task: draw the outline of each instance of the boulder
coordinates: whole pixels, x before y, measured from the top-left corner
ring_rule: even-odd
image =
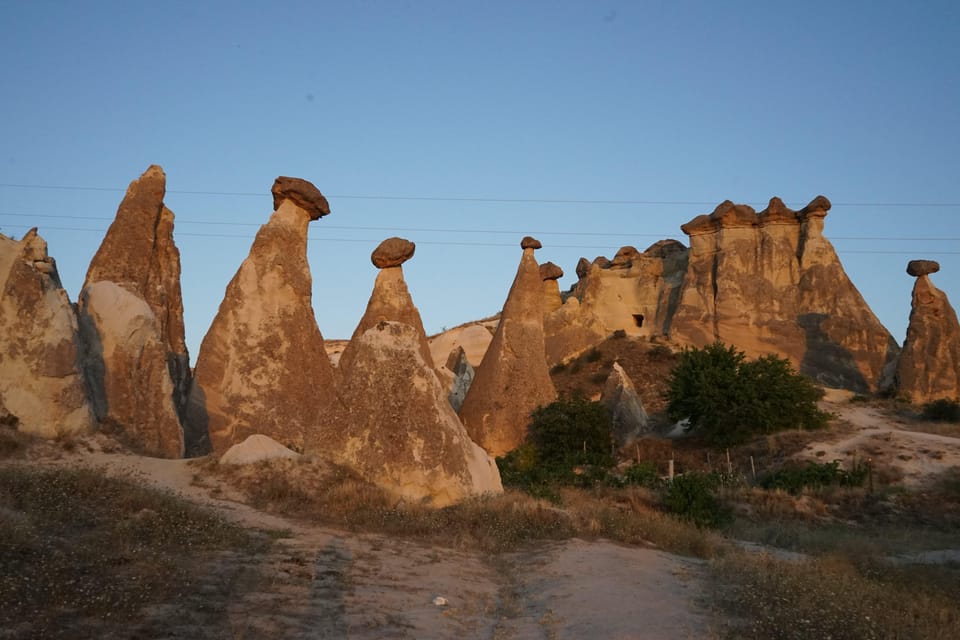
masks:
[[[131,183],[113,221],[91,263],[78,301],[83,365],[98,420],[123,432],[147,454],[181,458],[184,452],[184,437],[181,424],[190,382],[189,354],[185,343],[179,253],[173,238],[174,215],[164,204],[166,177],[160,166],[152,165],[136,180]]]
[[[920,404],[940,399],[960,400],[960,327],[957,316],[946,295],[933,284],[925,272],[928,267],[913,269],[919,274],[913,288],[911,312],[906,337],[897,367],[897,384],[900,392],[908,395],[914,403]],[[932,261],[913,261],[911,267],[916,262],[928,263]]]
[[[260,434],[253,434],[240,443],[233,445],[221,456],[219,463],[225,465],[240,465],[251,464],[274,459],[298,459],[300,455],[267,436]]]
[[[640,253],[634,246],[625,246],[618,250],[618,251],[610,262],[609,268],[622,268],[629,269],[632,265],[634,261],[642,258]]]
[[[530,236],[525,236],[521,242],[521,248],[525,250],[528,249],[539,249],[543,247],[540,241]]]
[[[187,413],[188,428],[195,433],[208,433],[213,450],[220,453],[255,433],[266,435],[295,450],[301,450],[306,439],[336,406],[333,372],[312,307],[312,280],[306,255],[308,224],[328,210],[321,195],[297,180],[297,190],[292,190],[290,179],[282,178],[273,187],[277,209],[258,232],[249,254],[227,287],[224,299],[201,345],[194,376]]]
[[[352,358],[349,366],[341,371],[340,393],[345,407],[343,416],[322,433],[314,445],[317,451],[354,470],[364,478],[404,499],[442,507],[470,496],[503,491],[495,461],[471,440],[450,404],[431,364],[422,355],[423,332],[409,324],[384,319],[351,340]]]
[[[454,411],[459,411],[475,376],[475,369],[470,363],[462,346],[457,346],[448,356],[445,367],[452,375],[448,399]]]
[[[383,241],[374,251],[371,256],[372,263],[378,268],[398,267],[408,260],[413,257],[415,250],[415,243],[402,238],[394,237]]]
[[[47,253],[47,246],[34,227],[19,242],[0,233],[0,414],[4,415],[4,423],[21,431],[46,438],[91,432],[94,426],[94,416],[88,401],[84,380],[78,362],[78,325],[76,316],[66,293],[61,284],[55,262]]]
[[[564,273],[560,267],[552,262],[547,262],[540,265],[539,267],[541,279],[545,281],[550,280],[558,280],[563,277]]]
[[[792,213],[777,197],[758,215],[749,207],[725,201],[709,215],[699,216],[681,228],[690,236],[689,259],[681,288],[667,326],[670,337],[681,343],[702,346],[718,340],[738,347],[754,358],[771,352],[790,359],[793,365],[825,386],[845,388],[863,392],[885,388],[892,383],[895,361],[900,347],[875,316],[844,271],[834,249],[821,232],[831,203],[820,195],[800,211]]]
[[[563,270],[552,262],[548,262],[540,265],[540,276],[543,282],[542,283],[544,299],[544,313],[549,314],[562,306],[562,299],[558,281],[563,275]]]
[[[460,410],[460,416],[471,438],[493,456],[499,456],[517,447],[525,439],[531,411],[554,401],[557,395],[549,374],[544,348],[543,290],[539,267],[534,256],[534,244],[524,239],[524,248],[517,274],[504,305],[499,325]]]
[[[908,263],[906,271],[910,275],[916,277],[927,275],[938,272],[940,270],[940,266],[938,262],[930,260],[913,260]]]
[[[613,435],[617,445],[621,447],[640,436],[649,430],[649,419],[642,402],[631,380],[620,364],[615,362],[605,384],[601,397],[601,401],[606,407],[611,417]]]
[[[589,271],[591,264],[585,257],[582,257],[578,260],[575,271],[579,279],[585,278]]]
[[[298,208],[309,216],[309,221],[317,220],[330,213],[329,205],[326,199],[318,189],[313,184],[306,180],[298,178],[280,176],[275,181],[271,189],[274,210],[278,211],[285,200],[289,200]]]

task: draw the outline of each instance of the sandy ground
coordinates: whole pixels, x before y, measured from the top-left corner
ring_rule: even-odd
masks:
[[[628,547],[609,542],[576,540],[547,544],[530,551],[493,556],[455,551],[377,535],[360,535],[299,523],[262,512],[238,502],[239,496],[214,479],[195,480],[196,468],[186,461],[165,460],[96,451],[65,456],[54,464],[90,464],[164,488],[211,507],[247,527],[289,531],[289,537],[278,540],[270,554],[255,558],[228,555],[221,562],[244,563],[240,588],[217,584],[215,571],[187,597],[197,601],[187,614],[172,616],[168,607],[157,607],[129,637],[156,638],[430,638],[553,639],[606,638],[610,639],[715,638],[704,602],[703,563],[651,549]]]

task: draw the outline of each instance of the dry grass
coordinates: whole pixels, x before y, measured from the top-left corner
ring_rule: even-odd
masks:
[[[726,630],[726,638],[787,639],[830,638],[838,640],[876,638],[954,639],[960,625],[960,609],[956,604],[960,595],[960,570],[955,567],[915,567],[903,568],[874,563],[857,563],[842,555],[831,555],[804,562],[779,561],[770,557],[735,554],[714,562],[714,588],[718,604],[731,622]]]
[[[262,536],[254,536],[208,512],[171,495],[137,485],[130,481],[108,477],[96,469],[36,469],[14,464],[0,467],[0,603],[0,627],[16,637],[102,637],[114,625],[139,620],[145,608],[181,597],[204,572],[217,553],[258,551],[268,543]],[[216,578],[227,584],[234,578],[230,568]]]
[[[242,490],[254,506],[270,511],[359,532],[411,537],[433,545],[495,553],[517,550],[537,541],[573,538],[605,538],[631,544],[660,547],[674,552],[701,557],[712,557],[723,552],[725,545],[718,536],[700,531],[688,524],[658,511],[654,494],[640,487],[595,490],[561,489],[558,504],[538,499],[519,491],[509,490],[502,495],[478,497],[441,509],[400,502],[347,470],[308,459],[297,461],[271,461],[243,468],[206,463],[206,471],[217,473]]]

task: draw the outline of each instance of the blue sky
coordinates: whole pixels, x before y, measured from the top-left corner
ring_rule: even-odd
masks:
[[[325,338],[349,337],[362,314],[376,274],[368,255],[381,239],[398,234],[419,244],[405,276],[429,332],[494,313],[501,307],[520,257],[519,239],[530,232],[544,242],[537,258],[556,262],[568,273],[560,283],[568,288],[579,256],[611,255],[625,243],[641,249],[666,236],[686,240],[678,226],[727,198],[760,208],[775,194],[797,208],[821,193],[836,203],[825,225],[847,271],[883,323],[902,342],[908,320],[912,279],[903,271],[909,258],[933,258],[943,265],[933,282],[960,304],[960,3],[952,2],[340,2],[36,2],[0,2],[0,183],[44,188],[0,186],[0,232],[17,237],[35,224],[47,241],[72,299],[129,182],[154,162],[164,167],[182,260],[188,344],[194,357],[230,280],[271,209],[270,186],[278,174],[309,178],[329,197],[333,214],[311,225],[309,250],[317,318]],[[501,199],[509,202],[465,201],[457,198]]]

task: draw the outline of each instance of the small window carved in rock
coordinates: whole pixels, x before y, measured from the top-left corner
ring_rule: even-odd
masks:
[[[643,326],[644,319],[644,315],[642,314],[633,314],[633,318],[636,325],[639,328]]]

